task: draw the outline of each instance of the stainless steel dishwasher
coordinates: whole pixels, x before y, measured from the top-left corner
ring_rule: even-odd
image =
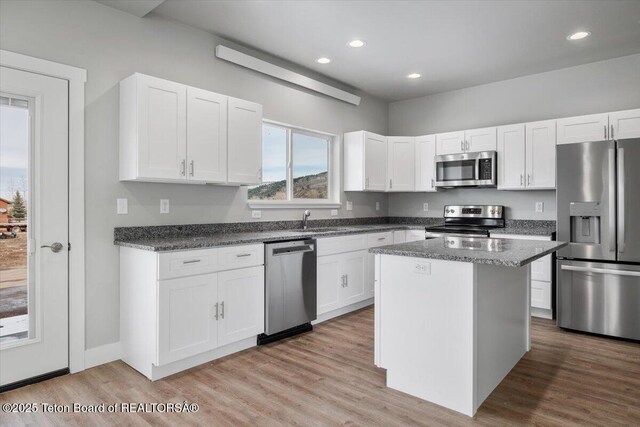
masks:
[[[317,315],[316,242],[313,238],[293,241],[265,243],[265,333],[258,336],[258,344],[263,344],[312,330],[311,321],[315,320]]]

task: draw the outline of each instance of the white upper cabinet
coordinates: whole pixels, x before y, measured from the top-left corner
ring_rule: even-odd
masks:
[[[387,186],[387,138],[370,132],[362,131],[344,133],[344,191],[385,191]]]
[[[134,74],[120,83],[120,179],[124,180],[175,181],[186,180],[186,86],[165,80],[139,74]]]
[[[526,170],[525,159],[526,155],[525,142],[525,124],[517,124],[515,125],[501,126],[497,128],[498,189],[509,190],[525,189],[525,180]]]
[[[557,120],[557,144],[564,144],[577,143],[607,140],[609,131],[608,127],[609,121],[609,113],[599,114],[567,118]]]
[[[236,184],[260,184],[262,180],[262,126],[263,112],[260,104],[229,97],[228,102],[228,182]]]
[[[227,175],[227,97],[197,88],[187,87],[187,155],[188,179],[214,183],[225,183]]]
[[[536,122],[526,124],[526,187],[529,189],[554,189],[556,186],[556,120],[548,120]]]
[[[434,192],[436,191],[435,182],[435,163],[434,159],[436,152],[436,135],[427,135],[425,136],[420,136],[415,138],[415,191]]]
[[[455,132],[451,132],[439,134],[436,135],[436,155],[443,155],[463,153],[465,150],[465,141],[464,139],[465,135],[464,131],[459,131]]]
[[[458,154],[470,152],[491,151],[496,151],[496,127],[483,128],[463,131],[445,133],[436,135],[436,155]]]
[[[640,109],[636,109],[634,110],[629,110],[609,113],[610,133],[609,139],[640,138]]]
[[[169,81],[136,73],[120,82],[120,180],[131,180],[157,182],[253,184],[260,183],[260,170],[262,158],[262,107],[258,104],[233,98]]]
[[[387,191],[395,192],[408,191],[414,191],[415,183],[414,169],[415,167],[415,137],[387,137],[387,171],[388,175],[387,186]]]
[[[497,136],[495,127],[490,127],[481,129],[465,130],[465,152],[495,151],[497,147],[497,143],[496,140]]]

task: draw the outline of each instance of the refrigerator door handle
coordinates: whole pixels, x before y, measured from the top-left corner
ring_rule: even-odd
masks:
[[[623,254],[626,245],[625,240],[625,175],[624,148],[618,148],[618,220],[618,251]]]
[[[587,272],[604,274],[608,274],[622,276],[627,276],[640,277],[640,271],[621,270],[601,268],[595,268],[583,267],[567,265],[562,265],[561,270],[581,272]]]
[[[609,207],[608,218],[609,232],[608,230],[609,244],[608,242],[610,252],[615,252],[616,248],[616,228],[615,223],[616,207],[615,205],[616,201],[615,186],[616,174],[615,161],[616,163],[615,154],[615,148],[610,148],[609,151],[608,165],[609,179]]]

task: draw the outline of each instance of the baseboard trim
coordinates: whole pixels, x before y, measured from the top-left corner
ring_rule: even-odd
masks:
[[[121,347],[120,342],[116,342],[85,350],[85,369],[87,369],[121,359]]]
[[[549,309],[540,309],[542,308],[531,307],[531,315],[534,317],[542,318],[547,319],[553,319],[553,311]]]
[[[317,316],[317,319],[311,323],[314,325],[343,315],[360,309],[374,304],[374,298],[372,298],[337,309]]]

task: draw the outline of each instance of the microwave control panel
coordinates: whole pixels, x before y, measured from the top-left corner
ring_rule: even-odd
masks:
[[[492,178],[492,159],[479,159],[479,179],[482,180],[491,180]]]

